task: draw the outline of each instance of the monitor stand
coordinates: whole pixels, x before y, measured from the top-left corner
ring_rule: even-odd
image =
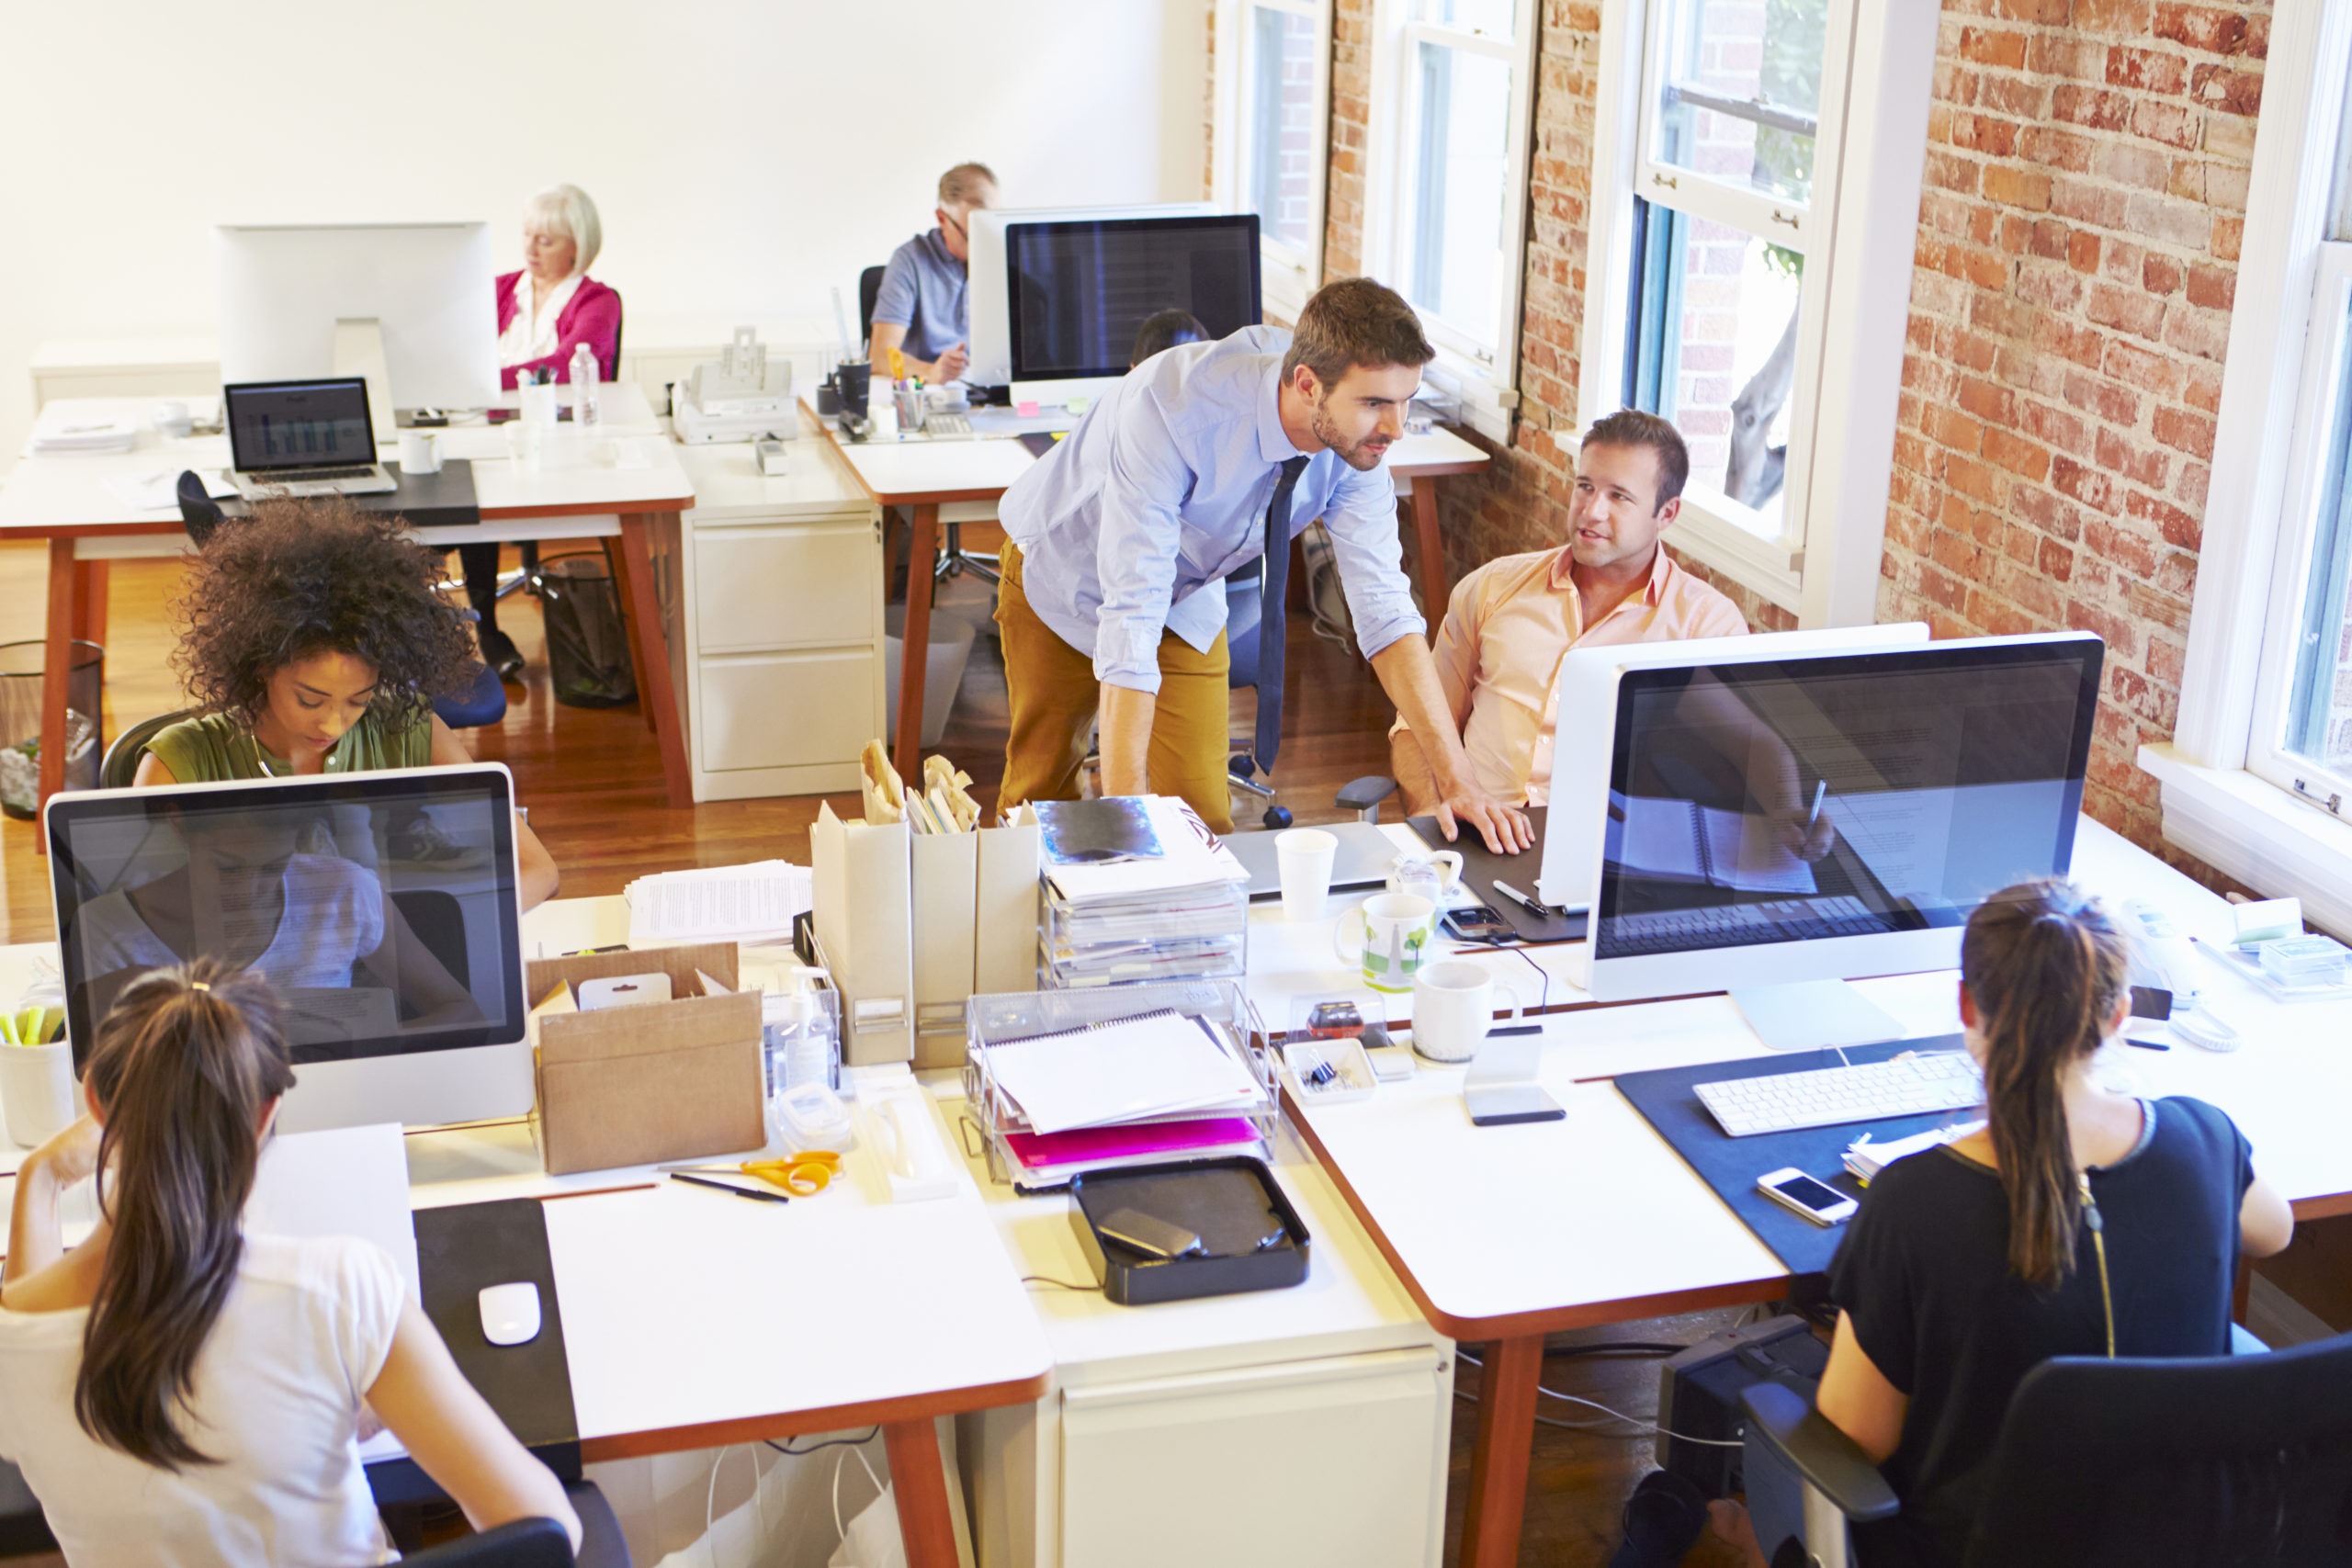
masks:
[[[1850,983],[1841,980],[1816,980],[1735,988],[1727,993],[1768,1049],[1780,1053],[1873,1043],[1905,1037],[1903,1024],[1861,995]]]
[[[330,374],[339,378],[358,378],[366,382],[375,440],[380,445],[395,439],[397,426],[389,388],[386,351],[380,320],[374,318],[341,318],[334,323]]]

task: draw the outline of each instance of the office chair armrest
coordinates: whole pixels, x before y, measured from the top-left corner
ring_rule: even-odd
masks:
[[[1360,813],[1375,812],[1380,804],[1398,788],[1395,778],[1380,775],[1364,775],[1351,781],[1340,788],[1334,800],[1338,806]]]
[[[1853,1440],[1815,1411],[1805,1397],[1781,1384],[1768,1382],[1751,1385],[1741,1393],[1747,1417],[1745,1442],[1762,1445],[1776,1452],[1849,1520],[1869,1522],[1893,1517],[1899,1510],[1899,1501],[1878,1470]]]

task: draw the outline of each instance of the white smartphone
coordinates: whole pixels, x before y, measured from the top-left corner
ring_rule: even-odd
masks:
[[[1787,1168],[1758,1177],[1757,1186],[1764,1194],[1802,1217],[1825,1227],[1838,1224],[1850,1218],[1858,1209],[1857,1201],[1793,1168]]]

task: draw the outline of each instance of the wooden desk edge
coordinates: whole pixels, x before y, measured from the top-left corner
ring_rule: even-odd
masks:
[[[896,1398],[582,1439],[582,1461],[597,1462],[851,1429],[962,1414],[1031,1402],[1044,1394],[1052,1385],[1051,1367],[1029,1378]]]

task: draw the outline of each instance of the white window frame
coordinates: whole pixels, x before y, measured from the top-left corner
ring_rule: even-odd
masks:
[[[1414,233],[1413,154],[1419,108],[1416,60],[1425,39],[1504,60],[1510,70],[1511,113],[1506,128],[1502,254],[1510,263],[1501,268],[1489,343],[1465,333],[1431,314],[1423,319],[1438,357],[1424,375],[1433,387],[1458,399],[1462,422],[1497,443],[1509,441],[1511,412],[1516,407],[1528,231],[1534,101],[1539,91],[1535,44],[1544,0],[1515,0],[1513,36],[1509,39],[1414,19],[1412,0],[1373,0],[1363,252],[1365,272],[1403,290]]]
[[[2352,75],[2352,8],[2322,0],[2282,0],[2274,15],[2187,649],[2179,715],[2172,741],[2141,748],[2138,764],[2159,782],[2165,839],[2265,894],[2301,897],[2310,918],[2340,932],[2352,932],[2352,823],[2293,791],[2294,775],[2312,781],[2324,771],[2293,762],[2271,742],[2285,699],[2279,675],[2301,611],[2317,483],[2327,458],[2321,422],[2333,412],[2331,352],[2341,355],[2344,265],[2328,254],[2344,244],[2324,240],[2341,141],[2335,133],[2347,112],[2346,75]],[[2332,299],[2334,321],[2317,313]]]
[[[1262,307],[1267,317],[1293,321],[1321,283],[1326,233],[1329,150],[1332,0],[1214,0],[1215,55],[1210,199],[1226,211],[1238,212],[1250,209],[1249,166],[1255,131],[1249,90],[1256,34],[1248,24],[1253,7],[1277,10],[1311,18],[1316,28],[1315,73],[1308,166],[1311,171],[1307,244],[1302,248],[1279,240],[1261,225]]]
[[[1579,428],[1620,407],[1628,340],[1636,195],[1660,175],[1679,180],[1678,209],[1720,209],[1742,228],[1770,234],[1775,211],[1802,241],[1806,261],[1781,532],[1773,536],[1758,513],[1721,495],[1690,491],[1670,538],[1679,547],[1815,627],[1872,623],[1876,614],[1939,19],[1935,6],[1829,0],[1811,202],[1806,208],[1646,162],[1647,75],[1668,0],[1601,0],[1595,148],[1577,418]]]

